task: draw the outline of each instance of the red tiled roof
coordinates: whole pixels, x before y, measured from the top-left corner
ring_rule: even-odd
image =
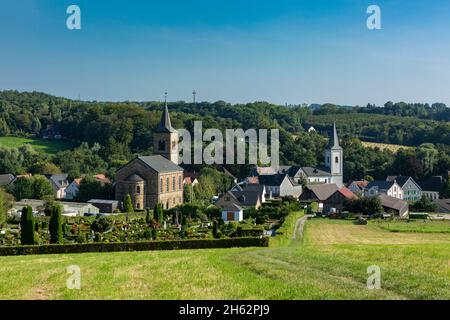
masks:
[[[248,180],[248,184],[259,184],[259,178],[257,177],[248,177],[247,180]]]
[[[348,199],[353,199],[358,197],[351,191],[348,188],[344,187],[340,189],[339,192]]]

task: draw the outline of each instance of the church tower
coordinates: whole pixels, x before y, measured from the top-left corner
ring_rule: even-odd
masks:
[[[333,125],[333,131],[325,151],[325,165],[329,170],[331,174],[331,179],[330,183],[334,183],[340,188],[344,186],[343,181],[343,149],[340,145],[336,127],[336,122]]]
[[[153,142],[154,150],[155,154],[159,154],[178,165],[179,157],[178,144],[179,140],[179,136],[177,131],[172,127],[169,113],[167,103],[166,101],[164,111],[162,115],[161,120],[156,129],[153,136]]]

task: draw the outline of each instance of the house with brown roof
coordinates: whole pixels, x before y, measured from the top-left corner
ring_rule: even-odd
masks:
[[[409,213],[409,206],[408,202],[385,194],[381,194],[380,193],[379,198],[381,201],[383,208],[386,213],[392,212],[396,215],[400,216],[401,217],[407,216]]]
[[[341,212],[344,210],[345,202],[351,200],[352,200],[359,198],[352,192],[347,188],[343,187],[335,192],[328,198],[323,202],[324,206],[323,211],[324,213],[328,213],[332,210],[336,211],[337,212]]]
[[[308,185],[304,190],[300,196],[299,199],[300,202],[317,202],[319,205],[319,212],[325,212],[324,207],[325,209],[325,202],[335,193],[340,190],[336,184],[319,184],[315,185]]]

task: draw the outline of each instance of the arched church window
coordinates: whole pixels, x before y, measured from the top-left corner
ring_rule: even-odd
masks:
[[[160,182],[160,187],[159,190],[160,188],[160,193],[164,192],[163,191],[163,180],[161,177]]]
[[[335,158],[335,163],[338,164],[339,162],[339,158],[337,155]]]
[[[141,187],[139,186],[137,186],[136,191],[137,194],[140,194],[141,192]]]
[[[168,177],[166,179],[166,192],[169,192],[170,188],[169,190],[170,186],[170,181]]]
[[[166,142],[164,140],[160,140],[158,144],[158,150],[161,151],[165,151],[166,149]]]

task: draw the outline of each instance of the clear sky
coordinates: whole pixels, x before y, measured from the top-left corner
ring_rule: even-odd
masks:
[[[450,105],[450,0],[334,0],[145,0],[26,0],[14,1],[0,0],[0,89],[35,90],[76,99],[80,93],[82,100],[161,100],[165,91],[169,91],[169,100],[191,100],[193,88],[198,92],[198,100],[207,101],[223,100],[233,102],[267,101],[280,104],[319,103],[357,104],[362,105],[369,103],[384,104],[387,100],[414,102],[443,102]],[[69,31],[66,27],[66,9],[71,4],[79,5],[82,12],[82,30]],[[366,10],[369,4],[380,5],[382,12],[382,30],[368,30],[366,26]]]

